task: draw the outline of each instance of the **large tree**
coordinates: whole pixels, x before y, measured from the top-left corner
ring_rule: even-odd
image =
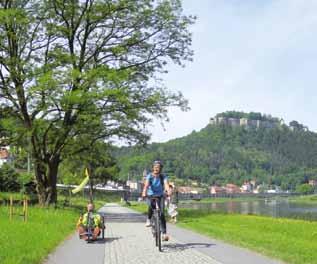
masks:
[[[62,0],[5,0],[0,2],[0,98],[1,108],[10,109],[4,124],[11,135],[11,139],[19,139],[31,149],[33,157],[39,202],[45,205],[56,201],[56,187],[58,168],[65,155],[79,153],[100,139],[110,140],[114,136],[125,138],[131,142],[142,142],[149,138],[145,125],[155,117],[166,119],[168,106],[177,106],[187,109],[187,102],[179,92],[175,93],[168,90],[157,80],[157,73],[164,73],[167,62],[171,62],[182,65],[185,60],[190,60],[193,54],[190,49],[191,37],[187,27],[193,23],[194,17],[183,15],[180,0]]]

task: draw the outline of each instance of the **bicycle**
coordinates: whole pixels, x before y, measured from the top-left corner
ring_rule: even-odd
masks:
[[[87,221],[87,233],[86,233],[88,240],[87,238],[87,243],[90,243],[92,240],[93,235],[94,223],[93,214],[92,212],[88,212]]]
[[[152,200],[156,201],[155,202],[155,206],[156,207],[152,208],[153,212],[152,216],[150,220],[151,224],[151,230],[153,235],[155,239],[155,243],[161,253],[162,249],[161,244],[161,221],[161,210],[158,203],[160,199],[160,196],[150,196],[148,197],[151,201],[151,207],[152,205]]]

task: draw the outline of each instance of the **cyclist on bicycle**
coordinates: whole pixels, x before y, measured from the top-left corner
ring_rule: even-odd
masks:
[[[101,220],[101,216],[98,214],[94,213],[94,206],[92,203],[88,203],[87,206],[87,211],[82,217],[81,215],[77,223],[77,230],[81,239],[88,240],[87,232],[88,230],[88,213],[91,212],[92,214],[93,224],[92,228],[93,228],[92,240],[96,240],[97,238],[100,234],[102,226]]]
[[[166,223],[164,211],[164,193],[167,193],[167,195],[170,195],[170,191],[169,186],[167,175],[162,174],[163,165],[161,161],[154,161],[152,167],[152,172],[148,174],[145,181],[144,188],[142,193],[142,197],[151,196],[158,196],[159,198],[158,204],[160,208],[161,212],[161,226],[163,235],[162,238],[166,242],[169,238],[166,233]],[[151,226],[150,220],[152,216],[153,212],[153,208],[155,208],[155,201],[148,198],[148,218],[146,222],[147,227]]]

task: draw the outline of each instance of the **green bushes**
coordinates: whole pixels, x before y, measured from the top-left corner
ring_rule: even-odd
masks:
[[[298,185],[296,188],[296,192],[300,193],[301,194],[311,194],[313,193],[315,188],[311,185],[307,184],[300,184],[302,185]]]
[[[6,164],[4,164],[0,169],[0,191],[15,192],[19,191],[21,187],[21,185],[19,181],[19,177],[18,173],[14,172],[16,171],[8,165]]]

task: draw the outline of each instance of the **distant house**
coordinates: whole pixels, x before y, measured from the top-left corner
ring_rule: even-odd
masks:
[[[311,179],[313,180],[309,180],[309,185],[313,186],[317,186],[317,180],[315,179]]]
[[[245,193],[249,193],[252,192],[252,186],[250,182],[244,182],[244,183],[241,187],[241,192]]]
[[[253,189],[255,188],[256,184],[256,180],[251,180],[250,183],[251,184]]]
[[[126,186],[128,186],[131,191],[141,192],[143,188],[143,182],[141,181],[133,181],[129,180],[126,182]]]
[[[210,189],[210,194],[224,194],[226,193],[226,189],[224,187],[216,186],[211,186]]]
[[[10,156],[8,148],[2,147],[0,149],[0,167],[2,167],[2,165],[9,162],[10,160]]]
[[[191,187],[185,186],[179,186],[178,188],[178,192],[181,193],[185,194],[190,193],[191,193]]]
[[[241,191],[240,189],[237,185],[233,184],[226,184],[225,188],[227,193],[240,193]]]
[[[188,194],[196,194],[201,193],[203,192],[203,188],[192,187],[188,186],[181,186],[177,188],[177,189],[179,193]]]
[[[253,189],[253,191],[252,192],[256,194],[260,193],[260,190],[258,185],[257,188]]]

